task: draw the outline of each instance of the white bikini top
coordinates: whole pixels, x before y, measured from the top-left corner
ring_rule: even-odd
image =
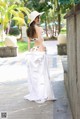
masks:
[[[34,38],[30,40],[35,41],[39,39],[37,38]]]

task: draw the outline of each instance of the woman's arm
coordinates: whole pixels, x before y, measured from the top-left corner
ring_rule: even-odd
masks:
[[[28,51],[30,51],[30,38],[28,36]]]

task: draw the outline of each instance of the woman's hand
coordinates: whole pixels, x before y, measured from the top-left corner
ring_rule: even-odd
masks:
[[[45,46],[43,47],[44,51],[46,51],[46,47]]]
[[[43,44],[42,46],[42,50],[45,51],[46,51],[46,48]]]

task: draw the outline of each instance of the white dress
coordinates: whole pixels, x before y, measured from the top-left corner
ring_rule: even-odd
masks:
[[[48,66],[46,58],[46,54],[45,52],[41,52],[35,49],[39,48],[37,47],[32,47],[34,48],[31,48],[35,50],[31,50],[28,55],[27,60],[28,58],[28,83],[29,95],[28,93],[25,97],[24,95],[24,99],[26,99],[30,101],[34,101],[38,103],[43,103],[48,100],[56,100],[56,98],[54,96],[53,89],[52,91],[51,85],[48,68],[47,66]]]

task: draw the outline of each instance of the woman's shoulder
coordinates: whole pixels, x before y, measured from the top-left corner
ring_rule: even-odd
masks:
[[[35,29],[38,31],[43,31],[42,27],[35,25]]]

